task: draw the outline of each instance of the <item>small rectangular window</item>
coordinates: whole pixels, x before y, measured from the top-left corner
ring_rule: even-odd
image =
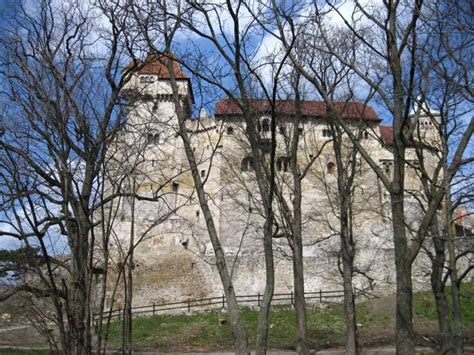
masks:
[[[196,213],[196,220],[199,220],[200,212],[199,210],[196,210],[195,215]]]
[[[206,177],[206,170],[201,170],[201,176],[202,178]]]
[[[322,136],[328,138],[332,137],[332,133],[331,130],[327,129],[323,129],[322,132]]]

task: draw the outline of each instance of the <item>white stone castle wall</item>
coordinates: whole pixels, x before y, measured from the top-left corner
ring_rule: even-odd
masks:
[[[136,229],[135,240],[143,239],[135,250],[134,291],[134,304],[141,305],[178,300],[203,298],[222,294],[222,288],[213,258],[213,253],[202,212],[198,204],[181,139],[177,134],[177,122],[173,102],[162,99],[139,104],[130,111],[124,139],[128,148],[127,162],[135,166],[137,189],[144,196],[160,196],[161,202],[135,202]],[[199,170],[206,182],[205,187],[215,224],[232,272],[236,294],[255,294],[264,290],[265,274],[262,240],[263,219],[254,172],[241,172],[241,161],[245,156],[250,155],[243,122],[228,122],[207,118],[200,121],[188,121],[194,153],[199,163]],[[329,143],[311,168],[303,182],[303,230],[306,290],[342,289],[341,279],[337,266],[340,246],[337,217],[334,208],[337,198],[336,178],[327,171],[327,163],[335,160]],[[355,286],[361,288],[373,285],[384,291],[393,290],[395,280],[391,223],[389,217],[390,209],[386,191],[375,175],[361,159],[355,181],[354,214],[354,234],[357,245],[356,267],[366,276],[355,276]],[[290,292],[293,286],[292,263],[289,248],[284,238],[275,240],[276,292]],[[322,130],[327,128],[323,122],[308,122],[304,124],[304,133],[299,152],[301,167],[305,166],[312,155],[317,154],[326,139],[322,135]],[[124,198],[121,208],[122,217],[116,226],[118,244],[127,245],[130,231],[131,203]],[[392,159],[391,153],[383,147],[375,136],[362,142],[376,161]],[[279,173],[278,180],[288,202],[291,202],[291,190],[288,185],[290,173]],[[169,82],[159,82],[147,88],[149,94],[170,94]],[[277,157],[287,155],[283,135],[278,135]],[[148,133],[160,134],[160,143],[147,145]],[[408,183],[418,188],[414,174],[408,170]],[[233,125],[233,134],[226,133],[228,124]],[[188,91],[182,81],[180,88],[183,95]],[[372,128],[372,135],[378,132],[375,123]],[[408,159],[415,159],[413,152],[408,152]],[[161,217],[164,221],[150,228]],[[116,301],[121,302],[119,294]]]

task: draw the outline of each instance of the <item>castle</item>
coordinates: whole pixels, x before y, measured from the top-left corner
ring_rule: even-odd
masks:
[[[193,299],[221,295],[222,288],[214,262],[214,255],[200,207],[198,203],[178,127],[168,71],[160,57],[150,56],[129,83],[125,91],[129,99],[126,124],[115,144],[116,150],[110,159],[110,188],[121,184],[121,188],[135,191],[141,199],[122,198],[116,204],[115,243],[118,251],[128,248],[131,232],[136,245],[134,257],[134,303],[140,305],[183,299]],[[214,115],[209,117],[203,109],[197,118],[192,119],[193,93],[189,79],[177,63],[172,62],[183,105],[188,113],[187,128],[216,227],[230,268],[237,294],[255,294],[263,291],[265,279],[262,240],[262,210],[242,112],[231,99],[221,99],[215,105]],[[302,211],[305,277],[305,290],[342,289],[338,265],[340,246],[337,203],[336,168],[327,118],[327,106],[321,101],[303,101],[297,111],[295,101],[280,100],[275,103],[277,116],[275,168],[277,182],[283,197],[291,201],[293,195],[288,155],[290,133],[297,129],[299,135],[298,164],[306,173],[302,181]],[[343,143],[346,168],[356,169],[354,176],[352,206],[352,229],[357,249],[354,284],[358,288],[394,289],[395,277],[389,199],[387,192],[375,174],[358,153],[355,165],[352,160],[352,145],[347,137]],[[336,107],[360,139],[361,143],[387,174],[391,174],[393,158],[391,151],[391,127],[382,125],[379,117],[371,107],[357,102],[340,103]],[[286,226],[276,203],[276,228],[279,232],[274,241],[276,276],[275,292],[290,292],[293,288],[291,252],[284,234]],[[250,100],[263,148],[270,142],[270,121],[268,101]],[[407,151],[407,188],[415,192],[421,190],[416,173],[417,161],[414,149]],[[418,120],[420,129],[432,142],[436,141],[432,120],[422,115]],[[416,202],[407,197],[407,223],[417,223],[420,212]],[[422,265],[414,270],[415,287],[427,281]],[[118,266],[121,258],[119,251],[116,261]]]

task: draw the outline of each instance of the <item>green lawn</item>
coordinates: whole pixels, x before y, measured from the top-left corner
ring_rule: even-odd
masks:
[[[218,311],[191,315],[166,315],[143,318],[139,318],[134,321],[134,339],[136,347],[149,348],[183,350],[199,350],[232,348],[232,337],[229,324],[225,322],[227,315]],[[392,342],[394,334],[394,296],[390,296],[382,298],[359,303],[357,308],[360,333],[363,344],[372,345]],[[344,345],[345,332],[344,313],[342,305],[334,304],[322,308],[318,305],[308,306],[308,322],[309,338],[316,348],[320,348]],[[295,315],[293,309],[286,307],[276,307],[272,309],[270,318],[269,347],[284,349],[293,349],[296,334],[295,327]],[[425,336],[436,338],[437,323],[433,297],[429,291],[415,294],[414,301],[416,331],[422,341]],[[474,283],[462,285],[462,297],[463,319],[466,335],[474,336]],[[247,327],[251,343],[255,342],[255,333],[258,313],[254,310],[246,308],[242,312],[245,325]],[[112,324],[110,336],[111,344],[115,346],[120,346],[121,333],[121,322],[117,321]]]

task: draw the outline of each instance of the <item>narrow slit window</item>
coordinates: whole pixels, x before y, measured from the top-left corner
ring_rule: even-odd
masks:
[[[287,172],[289,167],[289,158],[285,157],[279,157],[277,160],[276,165],[277,171],[283,172]]]
[[[179,183],[177,182],[173,182],[172,185],[172,191],[176,193],[178,192],[179,188]]]
[[[246,157],[242,160],[241,165],[241,170],[244,172],[255,170],[254,169],[253,159],[250,157]]]

